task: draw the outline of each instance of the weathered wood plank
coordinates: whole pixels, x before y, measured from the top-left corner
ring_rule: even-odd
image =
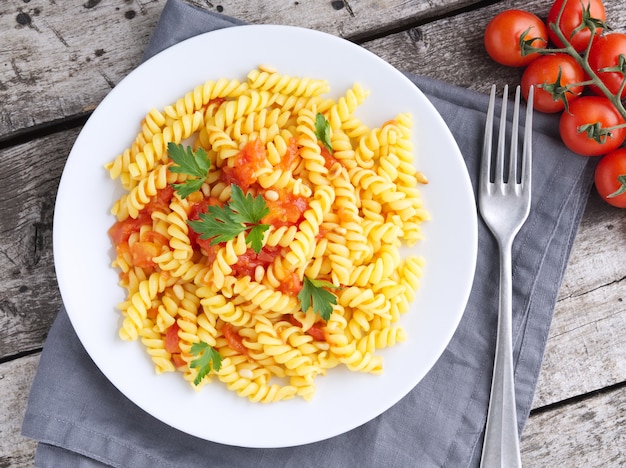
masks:
[[[2,240],[0,247],[0,344],[0,357],[5,357],[41,347],[53,319],[61,302],[57,286],[53,262],[52,241],[52,224],[55,199],[61,173],[72,144],[78,133],[78,129],[56,134],[21,145],[0,150],[0,158],[6,166],[0,175],[0,185],[3,189],[0,194],[0,233]]]
[[[622,210],[610,207],[593,191],[575,241],[556,307],[533,405],[539,407],[583,393],[594,391],[626,380],[626,264],[626,250],[623,245],[626,238],[626,219]]]
[[[602,468],[624,466],[626,458],[626,389],[622,387],[591,396],[580,401],[533,415],[528,422],[524,431],[521,444],[523,466],[537,468],[544,468],[561,466],[568,467]]]
[[[0,61],[4,66],[0,67],[0,100],[2,107],[0,118],[0,138],[39,125],[92,111],[102,99],[138,62],[142,48],[155,24],[164,2],[153,2],[146,5],[115,2],[87,2],[75,0],[60,2],[33,1],[28,3],[16,0],[0,3]]]
[[[563,300],[557,306],[547,345],[533,405],[539,407],[626,381],[626,308],[624,301],[626,290],[626,278],[621,280],[585,294]]]
[[[571,298],[611,283],[622,280],[626,277],[626,250],[623,245],[626,240],[626,218],[624,214],[624,210],[608,206],[599,196],[593,188],[591,195],[579,230],[560,291],[559,300]]]
[[[39,355],[34,355],[0,364],[0,467],[26,467],[34,465],[34,451],[37,444],[33,441],[21,436],[21,426],[29,392],[39,360]]]
[[[219,10],[224,14],[259,24],[278,24],[302,26],[326,32],[352,40],[358,40],[363,37],[383,34],[391,29],[396,30],[408,24],[425,21],[431,18],[439,17],[459,9],[466,8],[479,3],[477,0],[431,0],[424,2],[414,2],[403,0],[374,0],[353,2],[346,0],[308,0],[304,1],[262,0],[251,2],[229,0],[221,2],[219,6],[210,6],[209,2],[201,0],[189,0],[190,3],[202,8]]]
[[[47,123],[90,112],[119,81],[138,65],[144,48],[164,5],[165,0],[146,2],[86,2],[82,0],[68,0],[57,2],[11,0],[0,4],[0,82],[0,139]],[[288,2],[277,0],[246,2],[233,0],[221,2],[219,6],[205,1],[194,1],[190,3],[251,22],[286,24],[310,27],[345,37],[363,36],[411,22],[442,14],[453,9],[473,4],[477,0],[433,0],[428,2],[384,1],[372,0],[355,3],[314,0]]]

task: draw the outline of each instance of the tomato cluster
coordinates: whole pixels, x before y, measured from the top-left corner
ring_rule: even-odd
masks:
[[[555,0],[545,21],[533,13],[517,9],[506,10],[496,15],[485,28],[484,39],[485,50],[493,60],[503,65],[523,68],[521,80],[522,95],[527,99],[530,87],[535,87],[533,103],[535,110],[546,113],[561,113],[559,130],[562,141],[571,151],[584,156],[602,156],[601,162],[597,165],[595,181],[598,191],[606,202],[626,209],[626,149],[621,147],[626,139],[626,111],[619,98],[626,98],[626,33],[609,31],[605,25],[606,13],[602,0]]]

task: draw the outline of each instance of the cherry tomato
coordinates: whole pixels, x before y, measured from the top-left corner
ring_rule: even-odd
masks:
[[[605,202],[620,208],[626,208],[626,148],[621,148],[602,157],[596,167],[595,174],[595,184],[598,192]]]
[[[626,34],[622,33],[613,33],[595,37],[588,55],[589,64],[613,95],[618,93],[624,79],[624,74],[619,71],[599,71],[605,68],[617,67],[620,66],[620,54],[624,57],[622,60],[626,60]],[[602,91],[597,86],[593,85],[589,88],[596,94],[603,95]],[[621,98],[626,97],[626,88],[621,93]]]
[[[565,106],[565,101],[570,102],[582,93],[584,86],[580,85],[565,89],[566,85],[572,85],[583,82],[587,76],[584,71],[574,58],[567,54],[561,53],[542,56],[530,63],[523,73],[521,81],[522,94],[527,101],[531,84],[535,87],[533,103],[535,110],[546,113],[554,113],[563,110]]]
[[[604,22],[606,19],[606,13],[602,0],[556,0],[553,4],[547,16],[548,34],[552,43],[558,47],[564,47],[563,43],[552,29],[549,24],[556,24],[562,7],[563,7],[563,12],[558,25],[560,30],[576,50],[580,52],[586,49],[591,38],[591,32],[589,28],[585,27],[575,33],[574,32],[583,23],[583,11],[588,9],[591,18]],[[596,28],[596,35],[602,31],[602,27]]]
[[[583,96],[570,103],[569,112],[562,112],[559,129],[561,138],[567,147],[575,153],[585,156],[597,156],[611,152],[620,146],[626,137],[626,128],[617,128],[612,130],[598,141],[588,136],[586,132],[582,131],[581,126],[599,123],[602,129],[607,129],[624,123],[624,120],[608,98],[597,96]]]
[[[536,52],[522,56],[520,45],[520,39],[523,34],[525,40],[536,39],[531,42],[532,47],[542,48],[547,45],[548,35],[545,25],[540,18],[533,14],[522,10],[511,9],[499,13],[490,21],[485,30],[484,37],[484,44],[488,54],[494,61],[507,66],[518,67],[527,65],[539,56]]]

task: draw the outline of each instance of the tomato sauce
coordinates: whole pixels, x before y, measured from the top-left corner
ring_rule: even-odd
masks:
[[[266,200],[266,203],[271,212],[262,219],[262,223],[274,225],[274,227],[289,226],[297,224],[304,220],[303,214],[309,207],[307,198],[301,195],[295,195],[285,190],[277,190],[279,196],[277,200]]]
[[[128,217],[124,220],[115,222],[109,229],[108,233],[119,254],[130,253],[134,265],[138,267],[152,271],[156,268],[156,264],[152,259],[159,255],[163,246],[168,244],[167,238],[161,234],[152,231],[148,231],[136,242],[129,246],[128,241],[131,235],[140,231],[143,226],[152,226],[152,220],[151,214],[156,211],[167,211],[173,195],[174,191],[172,187],[168,186],[165,188],[157,191],[157,193],[144,208],[138,214],[137,218]]]
[[[133,218],[129,217],[122,221],[118,221],[109,228],[108,233],[114,245],[118,246],[126,243],[131,235],[132,234],[140,231],[141,227],[153,223],[150,214],[142,211],[139,214],[137,218]]]
[[[264,246],[258,254],[251,248],[248,248],[244,254],[238,257],[237,262],[233,265],[231,267],[235,276],[249,276],[254,279],[254,273],[257,267],[261,265],[264,269],[268,267],[280,253],[282,248],[279,246]]]
[[[170,353],[181,353],[180,344],[180,339],[178,333],[180,328],[175,321],[171,326],[167,328],[165,335],[165,341],[164,345],[166,350]]]
[[[281,282],[277,289],[285,294],[296,296],[301,291],[302,287],[302,283],[299,276],[296,272],[290,272]]]
[[[310,335],[314,340],[319,341],[326,341],[326,337],[323,328],[325,324],[321,322],[316,322],[305,332]],[[302,327],[302,324],[297,320],[295,316],[289,315],[287,318],[290,323],[295,326]]]
[[[243,339],[232,326],[230,323],[226,323],[222,326],[221,330],[226,340],[229,347],[233,350],[243,355],[248,356],[248,350],[243,343]]]
[[[289,145],[288,145],[286,153],[282,158],[279,164],[279,168],[283,170],[288,170],[291,166],[296,160],[299,154],[299,147],[297,141],[295,137],[291,137],[289,141]]]
[[[145,207],[142,211],[151,214],[156,211],[164,212],[168,212],[170,203],[172,198],[174,194],[174,188],[170,185],[168,185],[162,189],[158,190],[156,195]]]
[[[263,143],[260,139],[255,139],[248,142],[235,158],[233,167],[227,166],[222,168],[222,180],[229,184],[235,183],[245,192],[255,184],[257,180],[256,174],[263,165],[266,160],[266,150]]]
[[[331,153],[326,146],[322,145],[320,146],[321,150],[321,155],[324,157],[325,161],[325,167],[330,170],[336,162],[337,163],[341,164],[340,163]]]
[[[143,225],[151,225],[152,221],[151,214],[156,211],[167,211],[173,195],[174,190],[170,185],[162,189],[158,190],[157,193],[151,200],[138,214],[137,218],[128,217],[124,220],[116,222],[109,230],[108,233],[115,245],[118,246],[127,241],[131,234],[140,230]]]

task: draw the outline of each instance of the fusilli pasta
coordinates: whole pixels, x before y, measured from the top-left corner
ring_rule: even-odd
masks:
[[[382,373],[383,361],[376,351],[404,341],[407,334],[398,322],[417,291],[425,262],[420,257],[399,255],[402,243],[411,245],[422,239],[421,224],[430,218],[420,196],[419,185],[428,182],[414,165],[410,114],[402,113],[377,128],[369,128],[354,114],[370,94],[357,83],[336,101],[323,96],[331,89],[325,80],[282,75],[267,67],[258,67],[243,79],[207,81],[162,110],[151,109],[140,124],[136,140],[105,167],[127,192],[110,209],[118,219],[109,232],[117,252],[112,265],[117,268],[127,299],[119,305],[121,315],[120,338],[142,341],[158,372],[180,371],[197,389],[216,379],[249,401],[266,403],[297,397],[310,400],[315,394],[315,378],[340,365],[357,372]],[[269,226],[263,233],[261,250],[251,248],[245,231],[221,243],[205,239],[191,225],[214,206],[222,207],[232,199],[235,184],[246,194],[262,197],[268,209],[261,222]],[[167,145],[184,143],[205,151],[211,166],[199,189],[183,197],[172,186],[188,182],[190,175],[173,170]],[[306,280],[322,281],[333,298],[329,315],[323,316],[314,304],[304,311],[300,294]],[[203,377],[194,363],[194,344],[204,343],[218,352],[222,360]],[[329,127],[329,140],[325,142],[319,128],[320,115]]]

